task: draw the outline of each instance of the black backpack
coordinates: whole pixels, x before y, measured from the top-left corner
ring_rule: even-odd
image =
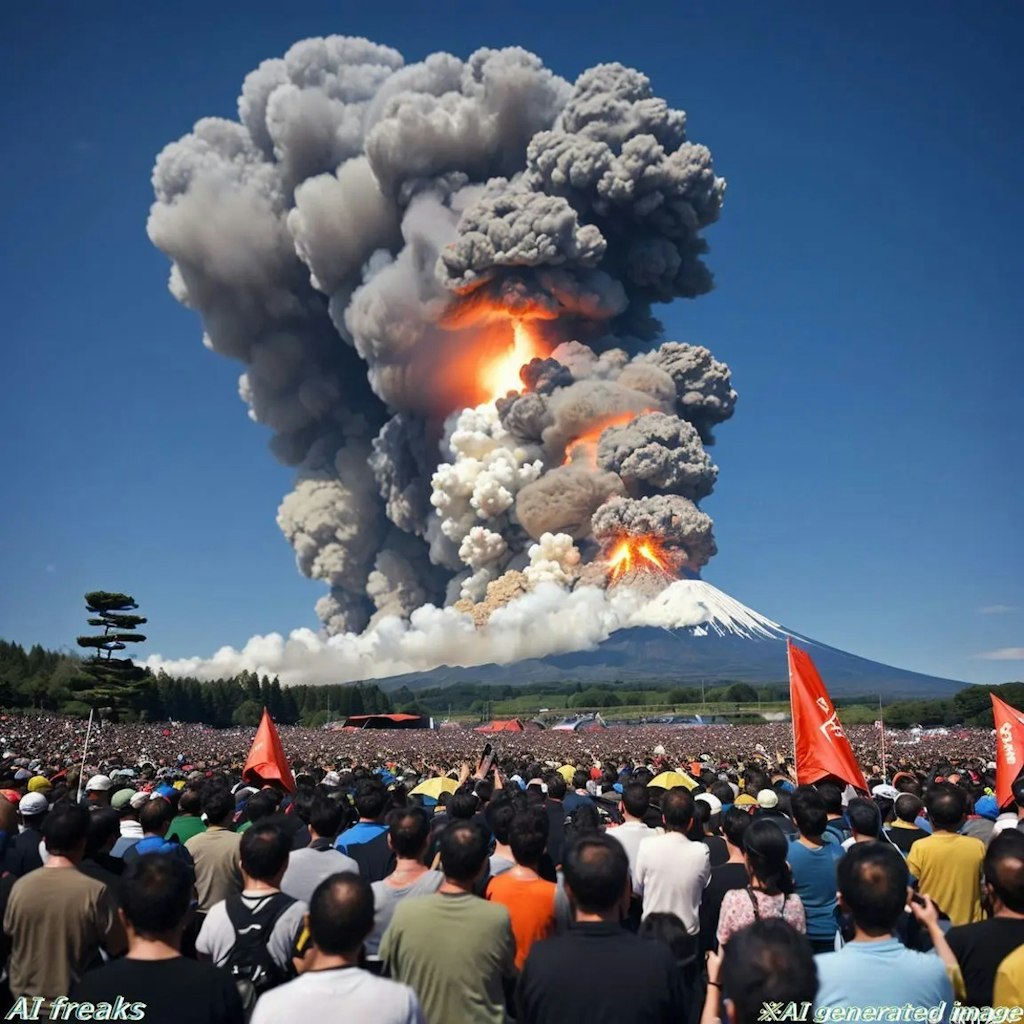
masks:
[[[236,983],[247,1019],[260,995],[287,980],[291,974],[275,962],[268,947],[268,942],[279,919],[296,901],[283,893],[274,893],[259,903],[255,910],[250,910],[240,895],[230,896],[225,902],[225,908],[236,937],[235,943],[224,964]]]

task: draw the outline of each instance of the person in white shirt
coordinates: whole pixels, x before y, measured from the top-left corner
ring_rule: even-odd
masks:
[[[638,891],[636,874],[637,856],[642,842],[665,833],[662,828],[652,828],[647,825],[645,819],[650,806],[650,792],[643,783],[631,782],[624,787],[619,807],[623,820],[622,824],[608,830],[607,834],[615,839],[624,847],[629,863],[631,880],[634,892]]]
[[[374,897],[369,883],[354,873],[342,873],[330,877],[319,884],[312,896],[306,921],[311,936],[312,950],[303,973],[297,978],[265,993],[257,1002],[250,1024],[275,1024],[287,1020],[316,1020],[322,1024],[346,1021],[372,1021],[376,1024],[425,1024],[417,995],[406,985],[378,977],[359,966],[364,941],[374,924]]]
[[[661,802],[665,834],[644,840],[639,847],[636,866],[636,891],[643,901],[642,915],[644,919],[654,912],[674,913],[679,917],[689,935],[696,936],[699,930],[699,909],[702,895],[711,875],[709,850],[705,843],[691,841],[686,835],[693,817],[694,799],[686,789],[679,788],[667,791]]]

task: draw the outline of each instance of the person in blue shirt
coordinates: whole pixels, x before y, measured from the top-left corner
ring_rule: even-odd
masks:
[[[937,907],[927,896],[912,900],[907,867],[899,851],[885,842],[868,842],[855,844],[838,863],[837,878],[841,908],[852,916],[855,930],[854,938],[839,951],[815,956],[819,985],[814,1009],[905,1007],[924,1008],[937,1014],[928,1020],[948,1023],[955,999],[949,972],[957,964],[939,923]],[[928,930],[936,952],[923,953],[907,949],[895,936],[894,931],[908,901],[916,919]]]
[[[357,822],[338,836],[334,844],[338,851],[354,859],[360,867],[360,873],[371,883],[383,879],[394,866],[395,857],[387,842],[388,826],[384,820],[389,795],[378,777],[362,779],[357,783],[354,796],[354,803],[359,817]]]

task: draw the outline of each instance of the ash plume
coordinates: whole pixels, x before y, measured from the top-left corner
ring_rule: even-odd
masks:
[[[277,519],[303,574],[327,586],[316,607],[332,651],[357,651],[360,665],[390,639],[428,659],[445,645],[417,641],[418,632],[437,628],[449,639],[520,616],[549,614],[557,593],[575,609],[603,608],[598,622],[620,621],[624,598],[604,595],[603,559],[614,540],[649,533],[693,574],[716,552],[709,517],[696,506],[711,493],[718,472],[704,448],[736,406],[729,370],[703,346],[664,340],[652,304],[700,296],[712,287],[703,233],[720,215],[725,189],[706,148],[687,139],[686,115],[655,95],[646,75],[616,63],[597,65],[568,84],[522,48],[482,49],[464,59],[440,52],[409,65],[396,50],[361,39],[331,36],[298,42],[282,57],[264,61],[242,84],[237,120],[206,118],[158,155],[148,237],[171,261],[169,291],[201,318],[204,346],[242,364],[238,390],[253,419],[269,428],[273,456],[296,469],[295,487],[281,502]],[[312,632],[280,648],[309,655]]]

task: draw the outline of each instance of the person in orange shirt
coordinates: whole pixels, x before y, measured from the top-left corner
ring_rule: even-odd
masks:
[[[543,808],[534,808],[518,811],[512,821],[509,831],[509,842],[515,861],[515,866],[490,880],[485,893],[487,899],[505,906],[508,911],[516,944],[516,968],[521,969],[534,942],[551,936],[554,931],[556,885],[541,878],[537,870],[547,842],[549,825],[547,815]]]

